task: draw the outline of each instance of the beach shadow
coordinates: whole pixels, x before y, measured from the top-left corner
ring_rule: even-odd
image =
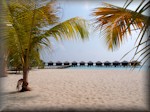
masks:
[[[7,72],[7,74],[16,75],[22,75],[21,71],[20,73],[17,73],[12,71],[10,72],[11,71]]]
[[[39,95],[26,95],[29,93],[25,92],[13,91],[12,92],[8,92],[2,93],[3,98],[4,97],[7,97],[7,100],[10,101],[27,101],[30,100],[28,99],[33,100],[39,97]],[[24,95],[21,95],[22,94]]]
[[[9,94],[13,94],[22,93],[18,91],[13,91],[11,92],[6,93]]]
[[[13,94],[11,95],[15,94],[22,93],[18,91],[13,91],[11,92],[3,92],[2,95],[10,95]]]
[[[35,95],[31,96],[21,96],[15,97],[17,96],[12,96],[6,99],[13,101],[26,101],[30,100],[28,99],[33,100],[38,98],[38,95]]]
[[[22,74],[20,73],[8,72],[8,74]]]

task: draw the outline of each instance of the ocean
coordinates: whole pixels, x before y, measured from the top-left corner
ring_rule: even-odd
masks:
[[[138,66],[134,68],[129,66],[128,67],[118,66],[117,67],[111,66],[108,67],[104,66],[72,66],[65,69],[81,69],[92,70],[90,69],[95,70],[140,70],[138,71],[143,70],[147,70],[148,68],[144,66],[141,68],[141,66]]]

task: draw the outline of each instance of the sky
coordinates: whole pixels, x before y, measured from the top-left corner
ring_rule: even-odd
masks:
[[[59,42],[52,38],[50,40],[52,44],[52,48],[51,52],[47,52],[47,51],[45,48],[42,52],[41,58],[46,62],[53,61],[53,62],[62,61],[60,62],[68,61],[70,62],[75,61],[79,62],[82,61],[89,62],[87,61],[91,61],[95,62],[98,61],[105,62],[103,61],[108,61],[112,62],[118,60],[116,61],[121,61],[125,60],[130,61],[134,53],[134,52],[129,53],[128,55],[121,60],[121,59],[124,55],[126,53],[132,49],[134,47],[136,38],[138,34],[138,30],[137,32],[132,32],[132,36],[128,36],[128,38],[124,40],[122,44],[119,48],[114,51],[108,50],[105,40],[99,33],[99,31],[95,32],[91,32],[88,40],[83,41],[78,39],[78,40],[72,39],[74,40],[67,40],[59,41]],[[124,5],[125,1],[121,1],[119,0],[115,2],[112,0],[65,0],[60,0],[62,1],[58,1],[58,2],[62,9],[61,20],[62,21],[64,21],[77,16],[83,18],[87,20],[91,20],[92,18],[92,16],[90,15],[93,9],[97,7],[102,6],[102,2],[104,2],[108,3],[122,7]],[[137,7],[138,1],[136,2],[134,2],[129,8],[133,10]]]

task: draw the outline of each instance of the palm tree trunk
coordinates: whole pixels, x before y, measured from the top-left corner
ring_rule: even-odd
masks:
[[[7,36],[7,34],[6,29],[7,31],[6,27],[6,23],[4,23],[4,20],[6,20],[6,17],[7,13],[6,15],[7,12],[5,8],[5,4],[4,6],[5,2],[5,0],[1,0],[0,3],[0,12],[1,10],[0,17],[0,77],[4,77],[7,76],[6,71],[6,66],[5,53],[6,49],[5,42],[7,41],[4,41]]]
[[[25,51],[24,61],[23,70],[23,80],[21,92],[28,91],[30,91],[30,88],[28,86],[28,78],[29,70],[28,61],[28,57],[26,55],[27,52]]]
[[[24,67],[23,68],[23,80],[21,92],[28,91],[30,91],[30,87],[29,89],[28,84],[29,86],[28,81],[28,76],[29,70],[27,66],[26,66]]]
[[[32,19],[31,29],[30,33],[29,42],[28,46],[29,44],[28,49],[25,49],[24,61],[23,72],[23,81],[22,88],[21,92],[28,91],[30,91],[30,88],[28,86],[28,80],[29,66],[29,58],[30,46],[31,42],[32,30],[34,24],[35,10],[34,10],[33,16]],[[35,5],[35,9],[36,9],[36,3]]]

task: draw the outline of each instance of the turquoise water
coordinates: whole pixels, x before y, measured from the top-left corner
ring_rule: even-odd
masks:
[[[66,68],[68,69],[83,69],[92,70],[90,69],[94,70],[148,70],[146,69],[148,68],[143,66],[142,68],[139,66],[134,68],[132,67],[121,67],[123,66],[117,67],[112,66],[108,67],[102,66],[103,67],[93,66],[77,66],[73,67]],[[141,68],[142,69],[140,69],[140,68]]]

